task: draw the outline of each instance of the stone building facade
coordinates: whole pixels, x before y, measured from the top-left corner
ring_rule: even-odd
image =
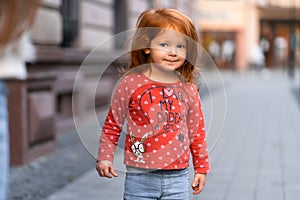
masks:
[[[288,1],[280,0],[213,0],[198,0],[199,14],[199,25],[201,33],[202,43],[205,49],[214,51],[215,56],[212,56],[219,68],[229,68],[243,71],[247,70],[252,63],[256,62],[257,51],[263,51],[264,65],[267,67],[289,67],[291,60],[295,59],[295,66],[300,63],[299,57],[300,49],[299,39],[300,37],[300,16],[299,12],[300,4],[300,0],[292,0]],[[229,49],[227,55],[224,49]],[[233,45],[229,46],[231,41]],[[226,48],[222,48],[223,44]]]

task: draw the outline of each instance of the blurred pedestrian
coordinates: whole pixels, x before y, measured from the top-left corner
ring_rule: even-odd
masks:
[[[194,23],[186,16],[175,9],[147,10],[140,15],[137,24],[137,29],[132,42],[130,70],[120,80],[114,92],[111,105],[101,134],[96,168],[100,176],[110,178],[118,176],[113,166],[114,155],[123,125],[126,121],[126,137],[124,151],[124,161],[127,171],[125,181],[124,199],[128,200],[149,199],[189,199],[188,165],[191,151],[192,155],[195,175],[192,184],[193,194],[199,194],[203,189],[206,179],[206,174],[209,170],[209,165],[203,114],[200,100],[197,89],[193,83],[196,69],[195,63],[197,59],[197,44],[198,38]]]
[[[259,44],[255,44],[249,52],[249,58],[251,67],[252,65],[253,70],[258,71],[262,71],[264,69],[265,65],[265,57],[263,53],[263,51]]]
[[[233,59],[235,51],[235,44],[234,40],[230,39],[225,39],[227,40],[223,41],[222,46],[222,52],[221,54],[223,59],[226,65],[227,64],[231,64],[233,63]]]
[[[209,47],[208,48],[210,56],[212,56],[213,60],[215,60],[219,59],[221,52],[221,48],[219,44],[216,40],[212,40],[209,44]]]
[[[270,44],[269,40],[265,37],[262,37],[260,40],[260,44],[259,44],[264,54],[265,59],[267,59],[267,54],[269,53],[270,49]]]
[[[9,170],[9,133],[8,122],[7,99],[8,92],[5,83],[8,79],[24,79],[26,75],[25,61],[33,57],[33,48],[30,43],[28,36],[26,32],[32,23],[34,18],[34,14],[36,9],[39,4],[39,0],[1,0],[0,7],[0,80],[0,200],[5,200],[7,195],[8,178]]]

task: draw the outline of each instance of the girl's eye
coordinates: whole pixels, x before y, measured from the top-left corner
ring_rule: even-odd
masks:
[[[183,45],[177,45],[177,48],[185,48],[185,46]]]
[[[160,46],[163,47],[168,47],[168,44],[166,43],[161,43]]]

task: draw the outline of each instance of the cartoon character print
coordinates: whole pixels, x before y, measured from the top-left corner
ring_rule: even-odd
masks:
[[[136,89],[136,92],[132,94],[132,96],[129,102],[129,113],[132,120],[136,126],[145,128],[146,127],[151,127],[151,136],[155,137],[160,135],[164,133],[177,132],[179,129],[183,119],[186,114],[184,106],[186,106],[187,101],[186,101],[184,93],[180,88],[157,85],[151,84],[153,85],[144,85],[141,87]]]
[[[186,118],[189,107],[188,94],[183,85],[175,84],[177,85],[163,85],[159,83],[145,83],[145,84],[138,86],[131,94],[128,107],[128,114],[130,117],[127,122],[129,129],[129,137],[132,143],[128,150],[129,150],[133,153],[135,157],[132,161],[141,164],[145,164],[159,158],[159,162],[164,162],[160,160],[165,153],[163,152],[170,152],[175,150],[172,146],[178,146],[182,147],[177,152],[186,150],[188,134],[186,124]]]
[[[160,150],[161,145],[166,146],[168,145],[170,141],[175,139],[180,142],[185,142],[185,135],[181,133],[182,124],[185,119],[188,103],[186,99],[187,95],[181,87],[175,86],[155,84],[152,83],[143,85],[135,90],[131,97],[129,101],[129,112],[133,127],[136,127],[137,131],[133,131],[137,133],[142,132],[147,132],[149,135],[146,145],[150,152],[154,150]],[[158,139],[163,136],[163,140]],[[161,141],[158,143],[156,143],[157,140]]]
[[[137,159],[133,161],[139,163],[145,163],[145,161],[143,155],[143,154],[145,151],[144,143],[148,136],[148,133],[144,134],[140,142],[135,140],[135,138],[132,132],[130,132],[131,142],[132,142],[131,149],[134,154],[137,158]]]

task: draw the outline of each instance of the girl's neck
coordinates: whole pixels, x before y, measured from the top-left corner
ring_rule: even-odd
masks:
[[[179,81],[180,79],[177,71],[171,71],[157,70],[157,68],[152,68],[150,65],[150,69],[149,69],[144,72],[144,76],[145,75],[150,79],[157,82],[168,83],[174,83]]]

